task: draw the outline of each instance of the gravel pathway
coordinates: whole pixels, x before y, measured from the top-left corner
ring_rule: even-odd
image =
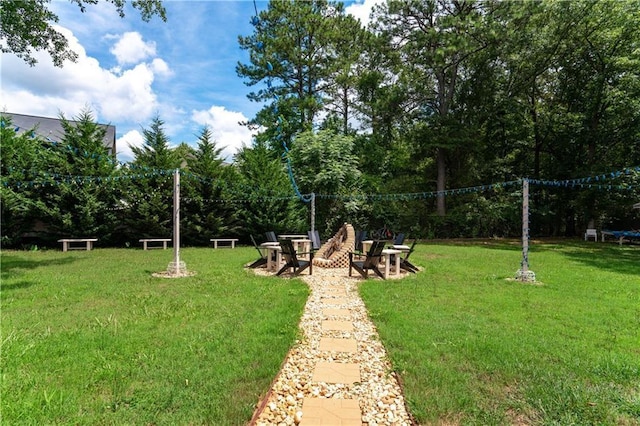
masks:
[[[384,348],[380,341],[373,323],[369,319],[363,302],[359,296],[357,287],[363,280],[358,276],[348,277],[348,268],[319,268],[314,268],[312,276],[306,275],[306,271],[300,276],[312,289],[299,325],[303,335],[290,352],[264,401],[260,403],[252,423],[256,425],[360,424],[365,425],[409,425],[413,424],[407,412],[401,388],[393,373]],[[260,275],[267,272],[256,270]]]

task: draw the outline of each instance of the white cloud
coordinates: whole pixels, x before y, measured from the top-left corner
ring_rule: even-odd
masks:
[[[240,112],[229,111],[221,106],[213,106],[207,110],[193,111],[192,116],[193,121],[203,126],[207,125],[210,127],[218,148],[223,148],[222,153],[222,157],[230,161],[237,151],[244,145],[251,145],[252,139],[255,133],[246,127],[239,124],[242,121],[247,121],[247,118]]]
[[[118,40],[114,46],[109,50],[116,58],[119,65],[127,65],[136,64],[156,55],[156,42],[144,42],[139,32],[125,32]]]
[[[152,86],[156,74],[169,75],[170,71],[165,62],[158,58],[150,64],[140,64],[130,69],[118,73],[102,68],[98,60],[87,55],[84,48],[70,31],[62,27],[56,28],[68,38],[70,48],[79,55],[76,63],[66,62],[63,68],[55,67],[46,52],[36,52],[35,56],[39,63],[34,67],[30,67],[14,55],[3,54],[0,74],[2,81],[3,104],[8,112],[56,117],[61,111],[68,119],[77,116],[82,109],[90,107],[99,121],[116,124],[139,123],[148,120],[158,108],[157,96]]]
[[[144,144],[144,136],[137,130],[133,130],[128,132],[121,137],[116,140],[116,146],[118,161],[125,162],[129,162],[133,160],[134,156],[131,147],[142,147]]]
[[[370,22],[370,15],[375,5],[384,3],[384,0],[358,0],[358,1],[346,7],[345,10],[346,13],[351,15],[360,20],[360,21],[365,28]]]
[[[165,61],[159,58],[155,58],[151,63],[151,70],[157,75],[165,77],[169,77],[173,75],[173,72]]]

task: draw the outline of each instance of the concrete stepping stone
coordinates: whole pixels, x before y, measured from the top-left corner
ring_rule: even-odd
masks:
[[[360,367],[358,363],[351,363],[331,362],[319,361],[316,365],[312,377],[313,382],[340,383],[349,384],[359,382],[361,381],[360,371]]]
[[[351,313],[352,312],[348,309],[340,308],[326,308],[322,310],[322,312],[325,317],[333,316],[344,317],[350,317]]]
[[[338,399],[316,398],[304,398],[303,403],[303,416],[300,425],[305,426],[316,425],[339,426],[359,426],[362,424],[361,417],[362,416],[358,401],[354,399]]]
[[[321,326],[323,331],[327,331],[331,330],[336,331],[353,331],[354,329],[353,323],[351,321],[329,320],[323,320]]]
[[[355,339],[345,338],[337,338],[321,337],[319,345],[319,350],[323,351],[338,352],[346,352],[353,353],[357,352],[357,342]]]
[[[321,298],[321,303],[326,306],[334,306],[345,305],[349,303],[349,300],[345,298]]]
[[[347,292],[343,289],[332,289],[330,290],[326,290],[321,293],[321,297],[325,298],[338,297],[347,297]]]

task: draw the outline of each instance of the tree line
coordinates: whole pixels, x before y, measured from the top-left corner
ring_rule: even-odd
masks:
[[[533,186],[531,196],[531,236],[580,235],[586,227],[629,229],[640,227],[632,205],[640,201],[639,177],[635,168],[640,162],[640,1],[455,1],[449,0],[393,1],[377,6],[366,29],[336,1],[273,1],[253,19],[253,33],[239,36],[239,46],[249,52],[249,63],[237,63],[237,73],[253,90],[248,97],[264,106],[246,125],[260,130],[252,145],[239,150],[231,165],[224,164],[209,128],[203,128],[195,144],[171,148],[159,116],[144,130],[145,145],[134,150],[134,161],[122,166],[105,154],[99,127],[87,110],[77,117],[75,127],[66,122],[64,139],[56,144],[13,132],[8,122],[2,127],[2,240],[5,245],[23,245],[26,237],[52,240],[64,236],[99,236],[104,244],[123,245],[144,237],[171,236],[172,188],[171,170],[182,170],[182,230],[185,245],[205,245],[212,236],[240,236],[269,232],[301,232],[309,229],[309,206],[294,195],[293,182],[302,194],[316,193],[316,226],[326,238],[347,221],[360,229],[390,228],[424,238],[518,236],[521,231],[521,188],[517,185],[495,185],[490,190],[450,191],[525,178],[559,181],[631,169],[602,186]],[[437,194],[427,197],[401,195],[423,193]]]

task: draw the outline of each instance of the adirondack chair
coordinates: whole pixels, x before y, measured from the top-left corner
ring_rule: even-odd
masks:
[[[405,238],[405,234],[403,233],[398,233],[394,239],[392,244],[387,247],[390,248],[396,248],[396,246],[402,246],[404,242]]]
[[[355,253],[358,255],[363,255],[362,250],[362,241],[366,240],[367,238],[367,231],[358,231],[356,232],[355,245]]]
[[[312,231],[308,231],[307,233],[308,237],[312,242],[312,250],[315,251],[320,249],[321,245],[321,240],[319,234],[320,233],[316,230]]]
[[[252,234],[250,237],[252,241],[254,246],[258,252],[260,256],[260,258],[259,258],[248,266],[250,268],[255,268],[260,267],[267,264],[268,259],[267,258],[263,253]]]
[[[299,254],[309,254],[309,260],[305,260],[299,259],[293,245],[292,241],[287,239],[281,239],[280,241],[281,253],[286,263],[277,273],[278,276],[290,268],[293,268],[293,275],[296,276],[309,267],[309,275],[312,275],[312,270],[313,252]]]
[[[376,240],[372,244],[363,260],[355,260],[354,257],[359,256],[351,251],[349,254],[349,276],[352,276],[352,269],[354,269],[360,273],[364,278],[368,278],[368,272],[371,270],[382,279],[384,279],[384,275],[379,269],[378,265],[380,264],[382,253],[385,242],[380,240]]]
[[[414,250],[415,244],[416,246],[417,239],[415,239],[404,257],[400,256],[400,268],[408,272],[412,273],[416,273],[419,269],[409,261],[408,259],[410,255]]]
[[[267,232],[265,232],[265,237],[267,242],[278,242],[278,240],[276,237],[276,236],[275,232],[271,231]]]

